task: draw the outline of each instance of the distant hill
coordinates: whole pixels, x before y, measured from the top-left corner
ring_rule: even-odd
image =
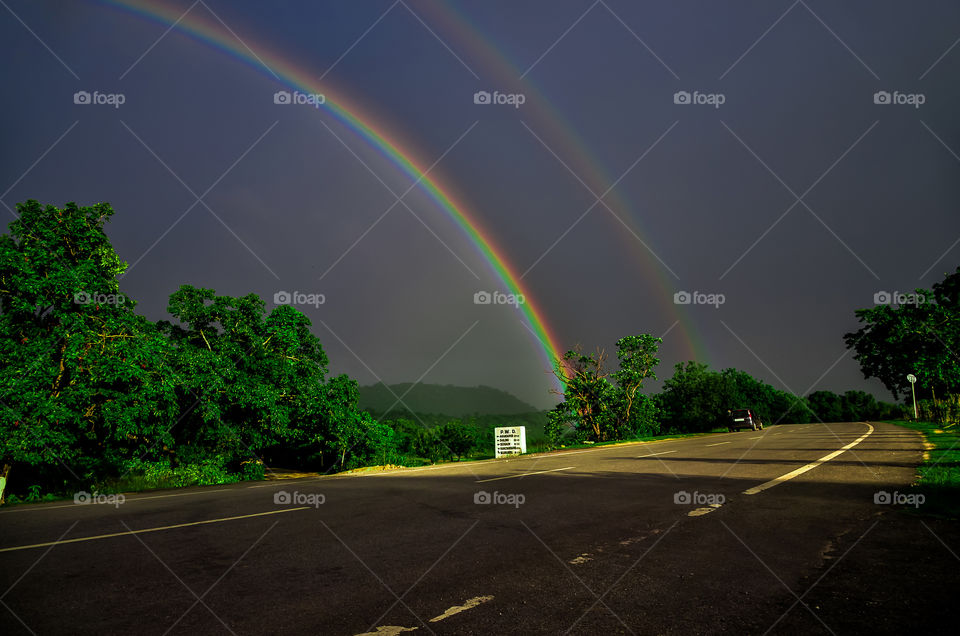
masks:
[[[450,385],[418,384],[403,397],[404,404],[415,413],[432,413],[458,417],[475,414],[514,414],[536,412],[538,409],[505,391],[488,386],[466,387]],[[382,383],[360,387],[359,407],[381,415],[397,401],[395,396],[402,396],[410,389],[411,383],[402,383],[389,385],[389,389]],[[406,410],[402,405],[396,405],[394,411]]]

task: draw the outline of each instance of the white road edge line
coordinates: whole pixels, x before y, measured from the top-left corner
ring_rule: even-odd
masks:
[[[869,436],[874,431],[874,427],[870,423],[865,423],[870,429],[866,433],[851,443],[813,462],[757,486],[745,490],[742,494],[751,495],[756,494],[800,475],[836,457],[857,445]]]
[[[174,497],[193,496],[216,492],[221,492],[231,490],[230,488],[220,488],[193,492],[146,496],[132,496],[126,493],[122,493],[125,497],[125,503],[134,503],[140,501],[154,499]],[[17,512],[22,512],[39,511],[86,506],[90,504],[72,503],[73,504],[53,505],[44,505],[36,507],[17,507],[0,511],[0,514],[7,514]]]
[[[475,483],[481,483],[499,480],[522,477],[565,470],[573,469],[575,466],[553,469],[525,473],[514,475],[510,475],[486,479],[476,481]]]
[[[650,457],[677,452],[677,450],[670,450],[668,451],[664,451],[656,453],[653,453],[645,455],[637,456],[637,458],[641,458]]]
[[[615,444],[613,445],[596,448],[580,450],[568,451],[560,451],[550,454],[556,456],[565,456],[588,453],[614,449],[619,445]]]
[[[152,528],[85,537],[81,537],[37,544],[0,548],[0,552],[14,551],[72,543],[82,542],[159,531],[235,520],[284,513],[308,509],[312,506],[296,507],[224,518],[205,520]]]

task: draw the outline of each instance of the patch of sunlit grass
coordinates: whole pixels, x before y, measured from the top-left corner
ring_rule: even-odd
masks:
[[[892,423],[921,432],[924,436],[928,447],[924,461],[918,468],[918,485],[928,496],[928,501],[923,510],[960,519],[960,429],[940,425],[926,422],[897,421]]]

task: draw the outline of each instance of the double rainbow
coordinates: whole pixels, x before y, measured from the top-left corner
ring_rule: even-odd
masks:
[[[160,0],[104,0],[109,3],[182,32],[202,43],[214,46],[256,70],[275,78],[290,88],[309,94],[322,93],[327,99],[322,107],[389,160],[400,170],[418,183],[418,187],[442,209],[467,238],[508,293],[522,294],[526,301],[517,307],[548,368],[552,369],[554,359],[561,357],[561,349],[528,290],[521,284],[520,278],[503,253],[484,230],[476,215],[449,193],[451,187],[444,187],[437,178],[428,174],[412,149],[402,147],[384,126],[377,123],[341,91],[331,92],[331,86],[321,86],[304,70],[263,46],[256,46],[256,55],[240,39],[219,22],[207,17],[203,8],[195,8],[184,14],[183,10]]]

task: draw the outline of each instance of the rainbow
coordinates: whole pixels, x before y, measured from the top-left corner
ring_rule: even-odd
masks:
[[[604,164],[590,149],[577,132],[576,128],[555,108],[529,76],[524,76],[524,70],[504,53],[506,47],[498,45],[476,27],[452,2],[416,4],[417,11],[429,18],[430,25],[448,42],[456,43],[458,49],[468,52],[466,58],[479,71],[484,82],[494,82],[493,87],[505,92],[523,92],[528,98],[524,106],[524,119],[535,122],[533,129],[597,196],[603,193],[617,180],[604,169]],[[656,289],[653,295],[661,297],[665,313],[674,316],[689,359],[707,362],[709,357],[706,349],[683,306],[672,304],[673,293],[678,290],[679,277],[647,247],[651,243],[633,206],[614,188],[602,199],[615,214],[597,208],[592,213],[610,217],[615,231],[638,261],[640,269]],[[664,131],[671,122],[664,122]],[[642,169],[642,162],[636,169]]]
[[[451,188],[442,186],[436,177],[427,174],[415,152],[407,146],[402,148],[394,136],[340,91],[332,90],[329,85],[320,86],[307,71],[258,45],[256,54],[220,23],[205,16],[206,12],[199,9],[183,13],[183,8],[177,8],[162,0],[101,0],[106,3],[187,34],[199,42],[214,46],[261,73],[266,74],[293,89],[309,94],[322,93],[326,99],[324,108],[417,183],[419,188],[443,210],[467,238],[508,293],[523,294],[525,302],[517,307],[548,369],[552,369],[554,360],[562,356],[556,337],[551,331],[528,290],[521,283],[521,279],[500,249],[496,247],[478,219],[465,205],[450,194]],[[555,379],[556,386],[562,390],[562,384]]]

